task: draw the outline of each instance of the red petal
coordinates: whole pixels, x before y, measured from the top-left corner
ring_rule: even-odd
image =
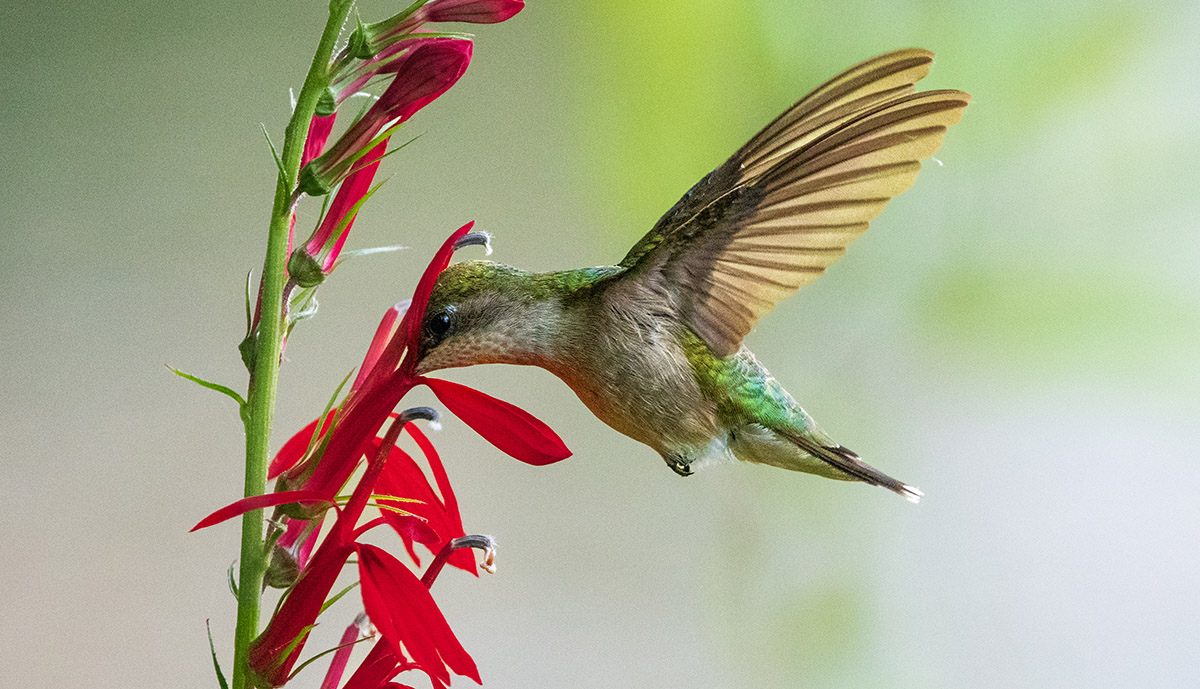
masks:
[[[461,646],[426,588],[399,560],[377,547],[366,544],[357,544],[363,604],[372,622],[391,645],[394,653],[399,657],[401,643],[418,664],[443,681],[450,682],[446,667],[456,673],[480,681],[475,663]]]
[[[502,22],[524,9],[524,0],[436,0],[423,7],[428,22],[460,22],[488,24]]]
[[[423,321],[428,301],[438,276],[447,268],[453,256],[455,243],[470,231],[475,222],[471,221],[462,226],[448,237],[429,264],[418,283],[411,303],[398,332],[403,338],[411,353],[408,358],[415,366],[415,346],[419,339],[420,327]]]
[[[311,256],[320,256],[334,231],[352,209],[370,189],[380,161],[386,150],[389,139],[383,139],[360,159],[354,163],[351,174],[344,180],[328,209],[324,218],[305,246],[305,251]],[[322,270],[327,273],[331,270],[354,223],[353,217],[341,230],[335,244],[322,261]]]
[[[455,533],[446,534],[446,540],[464,535],[461,516],[457,500],[442,462],[433,445],[416,424],[408,424],[405,428],[413,438],[425,456],[434,476],[444,504],[444,511],[450,521],[455,527]],[[477,576],[474,551],[468,547],[457,551],[448,559],[448,563]],[[432,552],[436,553],[445,542],[445,540]]]
[[[317,419],[307,425],[287,441],[283,445],[271,462],[268,469],[268,478],[273,479],[282,473],[294,467],[302,458],[311,440],[317,423],[321,419]],[[327,415],[321,429],[322,434],[327,432],[337,408],[333,408]]]
[[[413,499],[421,502],[400,502],[384,500],[379,501],[411,513],[425,521],[423,525],[435,533],[432,541],[421,541],[405,531],[410,525],[404,516],[387,510],[382,511],[383,516],[404,540],[406,546],[415,561],[420,563],[412,547],[413,540],[427,544],[435,555],[448,540],[464,535],[461,519],[457,509],[449,510],[446,504],[433,492],[424,473],[412,458],[401,450],[393,449],[375,487],[375,493]],[[467,552],[467,557],[454,559],[453,564],[469,572],[475,573],[473,554]],[[447,495],[448,483],[440,489]]]
[[[336,112],[328,116],[314,116],[311,121],[302,156],[301,167],[320,155],[331,132],[336,118]],[[288,253],[291,254],[290,247]]]
[[[402,300],[389,309],[385,314],[376,330],[355,380],[352,385],[351,392],[358,390],[366,379],[372,372],[384,349],[396,331],[395,325],[398,318],[405,314],[412,300]]]
[[[450,88],[466,70],[471,58],[473,46],[472,41],[457,39],[435,39],[417,46],[406,56],[386,67],[381,72],[395,72],[393,80],[364,118],[379,117],[384,120],[407,119]]]
[[[396,367],[401,361],[401,356],[407,354],[404,362],[406,370],[394,376],[391,385],[395,385],[397,379],[402,383],[409,383],[411,371],[415,368],[417,356],[416,347],[428,300],[438,277],[450,263],[456,242],[470,231],[473,226],[473,220],[461,227],[448,237],[426,268],[421,277],[403,319],[382,353],[377,356],[371,372],[364,379],[356,381],[356,387],[369,388],[381,377],[396,372]]]
[[[339,642],[339,647],[334,653],[325,677],[321,685],[321,689],[337,689],[354,648],[356,642],[363,634],[363,629],[359,624],[365,620],[361,614],[345,630]]]
[[[316,491],[299,490],[272,493],[244,498],[217,510],[203,519],[189,531],[194,531],[211,526],[251,511],[291,503],[306,503],[323,502],[333,506],[333,501],[326,495]]]
[[[466,386],[440,379],[422,378],[420,382],[426,384],[446,407],[491,444],[513,457],[528,464],[540,466],[563,460],[572,454],[553,430],[527,412],[513,405]]]
[[[375,643],[371,650],[342,689],[379,689],[386,682],[397,673],[397,667],[400,662],[387,641],[381,639]]]

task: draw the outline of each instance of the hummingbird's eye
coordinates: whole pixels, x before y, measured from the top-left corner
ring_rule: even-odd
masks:
[[[454,306],[449,306],[444,309],[431,315],[427,320],[426,325],[426,329],[436,342],[440,342],[449,332],[453,323]]]

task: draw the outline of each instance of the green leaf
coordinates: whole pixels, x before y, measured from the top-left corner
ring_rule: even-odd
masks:
[[[409,516],[416,517],[417,515],[397,507],[378,503],[368,503],[368,506],[376,507],[381,510],[386,510],[394,513],[400,516]]]
[[[402,121],[396,123],[384,130],[365,145],[342,161],[332,172],[332,177],[337,177],[350,168],[380,143],[391,136],[407,122]],[[391,153],[385,153],[379,160],[386,157]],[[407,143],[410,143],[418,137],[415,137]]]
[[[363,636],[356,640],[339,645],[321,652],[308,659],[295,668],[288,678],[288,681],[295,677],[306,667],[315,661],[331,653],[334,653],[341,649],[375,638],[371,636]]]
[[[408,249],[411,247],[400,245],[392,245],[388,246],[374,247],[347,251],[343,250],[332,268],[335,269],[348,259],[381,253],[395,252]]]
[[[260,128],[270,148],[279,173],[279,179],[286,181],[288,177],[283,163],[279,155],[277,150],[270,137],[265,124],[260,122]]]
[[[335,603],[342,597],[358,586],[358,582],[354,582],[324,602],[318,614],[322,613]]]
[[[380,161],[396,153],[414,142],[423,136],[423,134],[418,134],[402,144],[397,145],[380,157]]]
[[[332,394],[320,416],[313,433],[305,453],[305,457],[310,454],[317,442],[324,420],[334,406],[337,398],[343,388],[354,374],[353,368],[343,379]],[[330,429],[332,430],[336,424],[337,418],[336,416],[330,421]]]
[[[240,408],[245,406],[246,402],[239,393],[228,387],[205,380],[198,377],[181,371],[167,365],[168,369],[177,375],[208,389],[216,391],[229,397],[237,402]]]
[[[211,633],[211,628],[207,619],[206,626],[210,650],[216,675],[221,689],[228,689],[228,684],[219,664],[218,658],[215,649]]]
[[[409,39],[442,38],[450,38],[468,40],[473,40],[476,36],[475,34],[463,32],[415,32],[408,35]]]
[[[250,336],[252,332],[253,322],[252,301],[252,279],[253,271],[249,270],[247,275],[245,289],[245,303],[246,325],[246,337]]]
[[[313,623],[302,628],[295,638],[281,651],[280,656],[286,658],[305,640],[307,636],[317,625]],[[289,675],[289,680],[292,678]]]
[[[385,179],[372,187],[348,210],[330,234],[330,238],[336,241],[345,232],[348,225],[353,222],[362,206],[387,180]],[[339,265],[341,261],[336,261],[330,272]],[[301,254],[306,256],[309,254]]]
[[[235,572],[237,565],[236,561],[231,563],[228,569],[228,587],[236,600],[239,596],[238,590],[239,590],[237,579]]]
[[[371,498],[378,500],[385,500],[397,502],[407,502],[412,503],[425,504],[425,502],[419,499],[402,497],[393,495],[372,493]]]

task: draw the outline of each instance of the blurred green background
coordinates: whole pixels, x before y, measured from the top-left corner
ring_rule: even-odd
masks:
[[[913,189],[890,206],[831,273],[765,319],[748,344],[837,439],[929,495],[916,507],[883,491],[754,466],[717,466],[680,481],[653,452],[595,421],[564,385],[542,370],[487,366],[447,374],[524,406],[555,427],[576,453],[571,460],[540,470],[504,457],[452,418],[437,438],[460,496],[467,530],[495,534],[501,545],[498,575],[476,580],[456,572],[439,580],[435,596],[490,687],[1179,687],[1194,684],[1200,640],[1200,422],[1200,174],[1200,4],[1185,2],[638,0],[533,3],[507,24],[479,29],[474,63],[459,85],[408,125],[424,135],[385,166],[392,179],[363,211],[350,242],[355,248],[403,242],[413,250],[349,263],[321,291],[321,312],[289,342],[273,446],[317,414],[341,377],[359,362],[381,312],[409,293],[432,250],[448,232],[471,218],[497,235],[497,259],[537,270],[613,262],[691,185],[797,97],[844,67],[887,49],[917,44],[939,55],[926,87],[961,87],[976,99]],[[165,363],[239,387],[244,273],[260,265],[274,171],[258,122],[278,139],[324,17],[324,2],[85,2],[4,4],[0,152],[6,167],[1,203],[0,355],[0,554],[0,653],[6,686],[214,687],[203,624],[208,617],[226,664],[235,613],[225,570],[236,555],[236,525],[188,535],[197,518],[240,495],[241,429],[229,401],[175,379]],[[348,599],[317,633],[329,646],[355,609]],[[371,0],[361,10],[374,19],[400,4]]]

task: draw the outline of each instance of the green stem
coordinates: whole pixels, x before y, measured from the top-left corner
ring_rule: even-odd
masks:
[[[291,195],[296,182],[308,127],[329,77],[327,70],[335,43],[352,4],[352,0],[331,0],[329,17],[287,127],[282,154],[283,174],[278,178],[264,263],[261,314],[247,401],[246,436],[245,497],[265,493],[270,432],[276,394],[284,324],[283,295],[286,276],[286,253],[291,214]],[[263,540],[262,510],[244,514],[241,540],[237,624],[235,634],[235,654],[231,689],[244,689],[248,686],[247,655],[249,646],[258,631],[260,597],[267,556]]]

